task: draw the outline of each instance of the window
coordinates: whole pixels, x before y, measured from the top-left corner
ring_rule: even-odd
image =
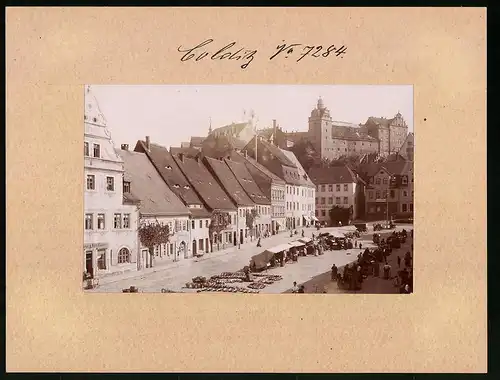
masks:
[[[329,197],[328,200],[328,204],[333,204],[333,197]]]
[[[130,182],[128,181],[123,181],[123,192],[126,193],[130,193]]]
[[[387,190],[384,190],[383,193],[383,199],[386,199],[388,195],[388,194]]]
[[[130,254],[128,249],[126,248],[121,248],[118,254],[118,264],[129,263],[130,261]]]
[[[383,178],[383,184],[386,185],[388,184],[388,179],[387,178]]]
[[[333,185],[328,185],[328,190],[329,192],[333,192]]]
[[[199,222],[199,228],[202,228],[203,226],[203,222],[201,219]]]
[[[343,203],[346,204],[348,204],[348,197],[344,197],[343,199]]]
[[[98,158],[100,158],[100,145],[98,144],[93,144],[93,157]]]
[[[369,191],[368,193],[369,199],[373,199],[373,191]]]
[[[370,213],[374,213],[375,211],[375,207],[370,207],[369,211]]]
[[[123,228],[127,229],[130,228],[130,214],[124,214],[123,217]]]
[[[325,197],[321,197],[321,204],[325,204]]]
[[[93,214],[85,214],[85,230],[93,230]]]
[[[407,212],[407,204],[402,204],[402,212]]]
[[[403,185],[407,185],[408,183],[408,177],[406,176],[402,176],[402,183]]]
[[[414,191],[411,192],[411,196],[413,199],[414,195]]]
[[[195,228],[195,222],[193,219],[191,222],[191,229],[194,230]]]
[[[413,203],[410,203],[409,208],[410,206],[410,212],[413,212]]]
[[[103,270],[107,269],[106,268],[105,250],[99,250],[98,253],[97,265],[98,269]]]
[[[95,175],[87,175],[87,190],[95,190]]]
[[[315,216],[317,217],[319,214],[318,210],[315,210]]]
[[[341,202],[341,198],[340,197],[336,197],[336,204],[340,204]]]
[[[209,226],[209,220],[207,220],[209,219],[205,220],[205,227],[208,228]]]
[[[394,190],[390,190],[390,197],[393,198],[395,197],[395,191]]]
[[[97,215],[97,224],[98,224],[97,228],[100,230],[104,230],[105,228],[105,214],[101,213]]]
[[[408,193],[405,189],[403,192],[403,196],[406,197],[408,196]]]
[[[341,187],[340,184],[337,184],[336,187],[336,191],[339,192],[341,191]]]
[[[183,221],[182,224],[182,230],[186,231],[187,229],[187,221]]]
[[[199,239],[198,246],[199,244],[199,250],[203,251],[204,249],[204,241],[203,239]]]
[[[120,229],[121,227],[122,218],[121,220],[121,214],[117,213],[115,213],[114,216],[114,228],[116,229]]]
[[[381,179],[380,178],[376,178],[376,184],[379,185],[381,184]]]
[[[89,155],[89,144],[88,142],[84,142],[84,156],[88,157]]]
[[[348,190],[348,184],[344,184],[344,191],[347,192]]]
[[[106,177],[106,190],[109,191],[114,191],[114,177]]]
[[[324,192],[325,190],[325,185],[321,185],[321,191]]]
[[[324,217],[326,216],[326,211],[325,210],[321,210],[321,216]]]
[[[380,191],[377,190],[376,193],[376,199],[380,199]]]

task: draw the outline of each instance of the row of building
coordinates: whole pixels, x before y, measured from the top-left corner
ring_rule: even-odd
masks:
[[[366,216],[373,219],[383,219],[387,213],[413,211],[413,165],[406,160],[380,165],[367,166],[359,173],[346,166],[325,168],[315,167],[307,173],[293,153],[258,135],[248,136],[246,143],[237,138],[223,149],[215,146],[221,130],[229,137],[246,129],[246,123],[227,126],[194,143],[178,148],[167,148],[152,142],[148,136],[138,141],[133,149],[124,143],[118,149],[110,138],[105,118],[89,88],[85,95],[86,106],[84,115],[85,133],[84,150],[85,164],[84,267],[87,273],[103,275],[141,269],[159,262],[179,261],[223,249],[249,243],[256,237],[280,233],[313,225],[317,222],[329,222],[329,210],[335,205],[352,209],[352,219]],[[171,234],[169,241],[154,248],[153,259],[138,239],[139,225],[148,222],[158,222],[168,226]],[[212,216],[219,211],[229,214],[229,225],[211,237],[209,228]],[[247,222],[247,214],[254,209],[258,215],[250,228]],[[209,145],[212,139],[214,149],[201,149],[201,144]]]

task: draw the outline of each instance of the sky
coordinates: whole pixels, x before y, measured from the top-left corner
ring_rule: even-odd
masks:
[[[190,136],[207,136],[211,119],[212,129],[229,124],[248,120],[253,109],[258,128],[270,127],[274,118],[284,131],[308,131],[308,119],[320,96],[335,121],[342,121],[356,124],[364,123],[369,116],[392,118],[399,110],[409,126],[409,132],[413,132],[413,86],[409,85],[215,85],[91,85],[91,89],[106,119],[111,136],[117,147],[123,144],[129,144],[133,148],[138,140],[150,136],[151,142],[168,147],[179,146],[182,141],[190,142]]]

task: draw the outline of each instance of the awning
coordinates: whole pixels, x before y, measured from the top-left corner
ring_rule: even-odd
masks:
[[[290,245],[288,244],[282,244],[268,249],[266,250],[273,253],[277,253],[286,250],[290,249]]]
[[[311,219],[316,222],[320,221],[314,216],[312,216]]]
[[[290,246],[295,247],[300,247],[305,245],[305,243],[298,240],[297,241],[293,241],[288,243]]]
[[[304,237],[297,240],[304,243],[308,243],[312,241],[312,239],[308,237]]]
[[[303,215],[303,218],[308,222],[312,221],[310,220],[312,219],[308,216],[307,215]]]

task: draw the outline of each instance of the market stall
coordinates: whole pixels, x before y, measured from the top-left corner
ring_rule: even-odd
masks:
[[[250,268],[254,271],[261,270],[267,268],[270,263],[274,260],[278,260],[283,252],[288,251],[292,246],[289,244],[282,244],[277,246],[269,248],[265,250],[259,254],[253,256],[250,261]]]

